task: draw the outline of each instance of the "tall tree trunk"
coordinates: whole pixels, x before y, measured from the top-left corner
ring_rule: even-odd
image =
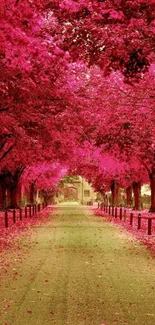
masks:
[[[0,179],[0,209],[4,209],[6,206],[6,187],[3,179]]]
[[[154,162],[152,168],[152,170],[149,176],[150,178],[151,196],[151,206],[149,211],[151,212],[155,212],[155,156],[154,158]]]
[[[133,186],[134,200],[134,210],[138,210],[140,209],[141,197],[141,186],[140,182],[133,182]]]
[[[12,208],[16,208],[20,206],[21,204],[21,197],[22,199],[21,189],[20,178],[23,172],[25,167],[20,167],[22,168],[17,169],[15,173],[12,175],[10,172],[7,176],[8,180],[7,181],[7,187],[9,199],[9,207]]]
[[[120,191],[119,186],[117,182],[113,180],[111,184],[111,188],[112,200],[111,199],[112,203],[112,206],[118,206],[120,203]]]
[[[105,196],[105,190],[101,190],[100,193],[101,197],[101,201],[104,202]]]
[[[115,183],[116,182],[112,181],[111,186],[111,205],[114,206],[115,204]]]
[[[126,188],[126,195],[127,207],[132,207],[132,186],[130,186]]]
[[[120,204],[121,197],[120,194],[120,188],[117,182],[116,185],[116,206],[119,206]]]
[[[33,183],[31,183],[30,188],[30,204],[34,204],[35,200],[36,193],[35,184]]]
[[[18,182],[18,180],[16,184],[13,185],[15,186],[10,187],[9,191],[10,197],[10,204],[9,204],[11,208],[16,208],[20,207],[21,203],[21,186]]]
[[[104,197],[104,204],[107,205],[108,205],[108,196],[106,194]]]

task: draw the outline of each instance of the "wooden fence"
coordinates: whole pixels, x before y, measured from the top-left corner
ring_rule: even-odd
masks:
[[[20,222],[25,218],[32,217],[43,210],[47,205],[46,202],[41,203],[43,204],[38,204],[30,205],[16,209],[10,209],[3,211],[0,212],[0,228],[4,227],[7,228],[8,228],[14,224],[18,223],[16,222]]]
[[[121,207],[108,206],[101,203],[102,204],[98,204],[98,208],[99,208],[107,214],[112,217],[121,219],[119,220],[126,223],[127,223],[127,221],[130,226],[135,226],[138,230],[142,228],[145,223],[145,227],[147,227],[147,233],[148,235],[152,235],[152,232],[155,232],[155,216],[152,216],[151,213],[149,217],[148,213],[142,211],[141,213],[137,212],[127,208]],[[147,222],[147,226],[146,224]]]

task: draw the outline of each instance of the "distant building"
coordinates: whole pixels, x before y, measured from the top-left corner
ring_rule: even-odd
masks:
[[[60,186],[56,196],[55,199],[56,203],[62,202],[65,201],[77,201],[83,204],[93,203],[96,199],[96,195],[97,196],[92,187],[84,178],[80,176],[75,176],[77,177],[66,177]]]

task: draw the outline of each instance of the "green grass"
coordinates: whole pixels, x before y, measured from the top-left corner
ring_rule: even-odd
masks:
[[[22,237],[19,249],[14,252],[6,254],[10,266],[1,268],[0,285],[0,304],[1,310],[0,325],[42,325],[46,324],[67,325],[100,325],[104,323],[111,325],[115,324],[122,325],[155,325],[155,262],[147,250],[127,233],[105,222],[101,218],[91,215],[85,208],[75,207],[69,208],[61,207],[58,212],[51,216],[51,223],[34,228],[34,236],[28,240]]]

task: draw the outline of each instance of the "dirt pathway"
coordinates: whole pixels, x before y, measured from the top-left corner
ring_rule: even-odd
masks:
[[[34,233],[30,241],[22,238],[20,248],[12,254],[7,254],[7,263],[1,255],[0,286],[0,325],[43,325],[47,324],[66,325],[99,325],[103,324],[134,325],[155,325],[155,261],[146,249],[124,231],[120,230],[105,222],[99,217],[94,216],[85,208],[78,206],[62,206],[52,215],[49,224],[32,228]]]

